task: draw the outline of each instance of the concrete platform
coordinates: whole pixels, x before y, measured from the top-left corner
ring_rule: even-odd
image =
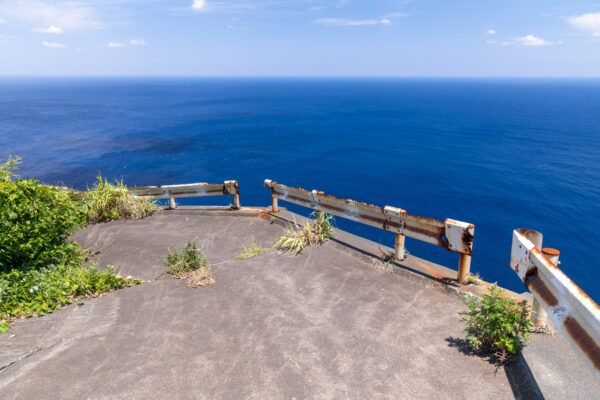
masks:
[[[147,219],[94,225],[74,236],[84,247],[92,247],[101,266],[112,263],[122,275],[130,275],[150,281],[142,285],[121,290],[71,306],[42,317],[17,321],[8,333],[0,335],[0,399],[120,399],[124,398],[163,399],[373,399],[406,398],[427,399],[542,398],[543,388],[526,359],[502,369],[468,353],[464,346],[463,326],[457,313],[465,308],[459,297],[439,289],[441,280],[413,270],[416,279],[386,271],[387,265],[368,255],[375,244],[342,232],[323,246],[310,247],[297,257],[273,252],[244,261],[234,258],[253,237],[268,249],[284,228],[278,223],[272,225],[261,210],[211,211],[183,209],[161,212]],[[216,284],[205,288],[186,288],[182,281],[161,275],[168,247],[183,246],[188,238],[196,237],[213,268]],[[594,398],[599,392],[594,381],[582,376],[579,390],[568,383],[547,386],[552,397],[567,394],[569,398]],[[553,361],[542,360],[539,348],[531,357],[547,365]],[[410,269],[425,261],[414,258],[403,269]],[[551,380],[564,376],[555,370]],[[577,367],[570,371],[580,377]]]

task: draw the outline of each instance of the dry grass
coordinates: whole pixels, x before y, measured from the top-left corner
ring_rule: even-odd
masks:
[[[254,237],[252,237],[250,246],[241,245],[243,246],[243,251],[239,253],[236,257],[238,259],[247,259],[252,258],[265,253],[266,249],[262,248],[260,244],[257,245]]]
[[[285,250],[291,253],[296,254],[300,253],[307,246],[324,243],[329,238],[333,235],[333,230],[331,222],[334,216],[327,214],[312,213],[313,219],[302,226],[296,224],[288,228],[286,234],[279,237],[273,248],[279,250]]]

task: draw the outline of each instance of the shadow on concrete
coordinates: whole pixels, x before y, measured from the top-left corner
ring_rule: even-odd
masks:
[[[445,339],[448,343],[448,347],[453,347],[463,354],[469,356],[475,356],[484,358],[491,364],[497,365],[496,373],[499,368],[503,367],[514,395],[515,399],[521,399],[544,400],[544,397],[539,386],[536,381],[522,353],[519,353],[504,363],[498,357],[481,354],[473,350],[469,345],[468,340],[461,338],[449,337]]]

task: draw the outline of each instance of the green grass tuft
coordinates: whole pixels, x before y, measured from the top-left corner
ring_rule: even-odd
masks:
[[[126,187],[122,181],[118,181],[114,184],[109,183],[107,179],[103,179],[100,174],[93,188],[84,193],[81,200],[87,215],[88,223],[94,223],[105,222],[120,219],[139,219],[151,215],[156,209],[154,202],[136,198],[129,194]]]
[[[293,227],[288,228],[286,234],[279,237],[272,248],[279,250],[286,250],[291,253],[296,254],[300,253],[307,246],[324,243],[328,238],[332,237],[333,233],[332,222],[333,216],[329,214],[321,214],[314,212],[310,215],[314,218],[310,221],[307,221],[305,225],[301,227],[297,225]]]
[[[215,281],[212,275],[212,269],[206,258],[202,255],[202,251],[197,246],[197,239],[189,240],[184,248],[169,249],[164,264],[167,274],[174,276],[181,279],[186,279],[188,286],[196,287],[201,286],[206,286],[211,284]]]
[[[260,244],[257,245],[255,242],[255,238],[253,237],[252,237],[250,246],[246,247],[248,246],[243,245],[243,251],[236,256],[237,259],[245,259],[252,258],[265,253],[266,249],[262,248]]]

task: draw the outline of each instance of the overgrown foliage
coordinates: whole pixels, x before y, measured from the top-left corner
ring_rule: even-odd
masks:
[[[82,203],[86,213],[88,223],[94,223],[105,222],[120,219],[139,219],[150,215],[155,211],[156,207],[153,202],[142,199],[138,199],[129,194],[126,187],[121,180],[112,185],[106,178],[99,175],[93,188],[84,193],[82,197]]]
[[[82,205],[73,200],[73,193],[63,189],[42,185],[35,179],[21,179],[14,173],[21,158],[9,156],[8,160],[0,165],[0,332],[6,332],[10,327],[9,322],[16,318],[49,312],[71,302],[73,298],[95,296],[104,292],[142,282],[134,279],[120,277],[110,267],[101,272],[93,266],[86,263],[87,255],[78,244],[68,242],[68,237],[77,229],[84,227],[87,216]]]
[[[180,248],[168,249],[167,257],[164,261],[164,265],[168,274],[187,281],[187,285],[195,287],[200,286],[206,286],[214,283],[211,266],[203,255],[201,250],[197,246],[197,239],[190,239],[184,248]]]
[[[9,155],[8,159],[4,163],[0,164],[0,182],[5,182],[12,181],[13,178],[19,178],[13,171],[17,170],[18,166],[21,162],[21,157]]]
[[[81,262],[70,262],[72,263],[24,271],[15,269],[9,272],[0,274],[0,321],[4,322],[7,331],[9,321],[16,318],[32,315],[42,315],[70,303],[77,298],[93,297],[112,290],[141,283],[144,281],[118,276],[111,266],[102,271],[97,270],[94,264],[86,265]]]
[[[313,212],[311,221],[307,221],[304,226],[300,226],[296,225],[288,228],[286,234],[278,238],[272,248],[279,250],[286,250],[294,254],[298,254],[307,246],[324,243],[329,238],[333,235],[333,231],[332,224],[333,216],[329,214],[321,214]]]
[[[67,242],[67,237],[84,226],[85,218],[83,210],[71,200],[67,192],[42,185],[35,179],[19,179],[13,180],[12,172],[16,167],[15,159],[11,159],[0,166],[0,175],[2,179],[0,183],[0,272],[7,272],[13,269],[27,270],[68,263],[78,257],[80,247],[76,244]]]
[[[490,294],[484,294],[481,298],[474,296],[467,296],[464,301],[470,310],[459,313],[465,316],[462,320],[466,325],[467,339],[471,348],[480,353],[495,356],[501,361],[523,349],[523,342],[528,340],[532,323],[529,319],[530,311],[526,301],[516,303],[514,298],[502,298],[504,291],[495,284],[488,286]]]
[[[262,248],[261,245],[256,243],[254,237],[252,237],[250,246],[241,245],[243,246],[243,251],[236,256],[237,259],[245,259],[252,258],[265,253],[266,249]]]

